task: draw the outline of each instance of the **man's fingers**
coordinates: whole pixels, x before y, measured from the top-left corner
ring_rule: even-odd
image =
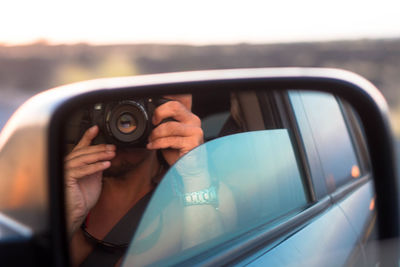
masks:
[[[161,124],[154,129],[149,137],[149,142],[150,142],[156,139],[165,137],[170,136],[183,136],[181,137],[197,136],[200,138],[204,137],[203,136],[203,132],[201,128],[183,124],[175,121],[169,121],[171,122],[166,122]]]
[[[198,137],[190,136],[192,137],[170,136],[168,137],[167,137],[156,139],[151,142],[147,144],[147,148],[155,150],[156,149],[164,149],[168,148],[177,149],[180,151],[180,154],[183,154],[187,152],[196,147],[202,143],[200,139]]]
[[[88,146],[79,148],[75,148],[71,153],[66,156],[65,160],[70,160],[77,157],[82,155],[95,153],[100,152],[110,151],[114,151],[116,150],[116,146],[115,145],[107,144],[98,144],[100,145]]]
[[[97,125],[93,126],[87,130],[85,132],[78,144],[75,146],[74,150],[77,149],[90,145],[92,140],[96,137],[99,131],[99,129]]]
[[[104,170],[110,167],[111,164],[110,161],[101,161],[103,162],[99,162],[92,164],[86,165],[79,167],[73,168],[68,170],[66,175],[73,178],[78,179],[91,175]]]
[[[160,138],[148,143],[147,146],[148,149],[162,149],[169,148],[178,149],[182,149],[184,146],[184,138],[186,137],[174,136],[169,136],[171,137]]]
[[[181,103],[177,101],[170,101],[156,108],[153,115],[152,121],[154,125],[158,125],[160,123],[165,119],[170,118],[172,118],[177,121],[187,124],[199,126],[201,125],[201,122],[199,118],[192,113]]]
[[[103,152],[99,152],[93,153],[80,155],[76,157],[66,161],[65,166],[66,169],[69,169],[79,167],[86,165],[91,164],[102,161],[109,160],[110,160],[115,157],[115,151],[101,151]]]

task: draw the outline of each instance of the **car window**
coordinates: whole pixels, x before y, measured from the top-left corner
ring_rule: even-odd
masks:
[[[303,91],[301,92],[290,92],[289,97],[293,106],[300,131],[303,139],[309,138],[310,133],[317,148],[318,156],[323,169],[324,176],[326,183],[331,191],[351,180],[360,176],[360,170],[359,165],[352,141],[339,104],[334,96],[330,94]],[[311,131],[308,131],[305,120]],[[304,113],[300,112],[301,109]]]
[[[163,265],[170,265],[184,260],[205,251],[218,251],[217,246],[228,241],[234,242],[235,238],[245,234],[259,226],[270,227],[285,216],[291,216],[303,210],[308,201],[301,173],[287,128],[240,133],[215,139],[196,148],[181,158],[166,174],[156,190],[142,218],[141,222],[131,243],[124,262],[125,266],[138,266],[152,264],[161,261]]]

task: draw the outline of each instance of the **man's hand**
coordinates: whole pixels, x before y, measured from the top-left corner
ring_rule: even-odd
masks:
[[[93,126],[87,130],[79,142],[71,152],[65,157],[65,177],[67,201],[67,213],[69,234],[72,235],[76,230],[80,226],[90,210],[96,203],[100,195],[102,184],[102,173],[105,169],[109,168],[111,164],[109,160],[115,157],[116,146],[112,145],[107,145],[103,144],[91,146],[91,142],[97,135],[99,130],[97,126]]]
[[[191,95],[175,95],[173,96],[166,96],[165,98],[172,100],[163,104],[155,110],[152,120],[153,124],[158,126],[154,129],[149,137],[148,149],[163,149],[162,152],[167,162],[171,165],[175,163],[180,157],[199,145],[203,143],[203,132],[201,128],[201,122],[199,118],[191,112],[192,99]],[[171,118],[175,121],[160,122],[168,118]]]

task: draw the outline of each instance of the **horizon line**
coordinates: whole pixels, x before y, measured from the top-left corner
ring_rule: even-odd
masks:
[[[166,41],[160,42],[156,41],[152,42],[92,42],[88,41],[66,42],[57,42],[49,40],[45,38],[41,38],[27,42],[16,43],[0,41],[0,47],[18,47],[39,46],[37,45],[46,46],[77,46],[81,45],[92,46],[134,46],[149,45],[172,46],[191,46],[195,47],[218,46],[227,46],[250,45],[266,45],[289,44],[297,44],[320,43],[338,43],[343,42],[366,41],[385,41],[400,40],[400,36],[395,37],[369,37],[351,38],[329,39],[315,39],[303,40],[283,41],[255,42],[248,41],[226,42],[195,43],[193,42],[170,42]]]

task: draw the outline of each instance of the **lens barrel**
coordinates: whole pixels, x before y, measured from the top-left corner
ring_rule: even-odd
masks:
[[[106,115],[106,126],[110,136],[118,142],[132,144],[141,141],[144,135],[147,134],[149,126],[149,116],[143,103],[138,102],[140,101],[128,100],[119,102],[109,110]]]

